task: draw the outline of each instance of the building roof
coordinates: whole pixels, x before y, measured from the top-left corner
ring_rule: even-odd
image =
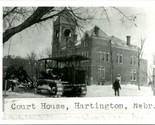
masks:
[[[97,26],[94,26],[90,31],[86,31],[86,34],[88,34],[88,36],[94,36],[101,37],[108,38],[110,37]],[[95,34],[95,28],[98,28],[98,35]]]
[[[96,36],[95,31],[95,27],[97,27],[98,28],[97,26],[94,27],[90,30],[85,32],[84,37],[83,35],[82,39],[78,41],[77,42],[75,45],[77,47],[79,47],[81,44],[81,40],[82,40],[84,39],[87,34],[89,37],[94,36]],[[99,28],[98,34],[98,38],[99,37],[109,38],[109,36]]]
[[[130,45],[127,45],[127,42],[123,40],[122,40],[119,38],[115,36],[109,36],[97,26],[96,26],[95,27],[93,27],[90,31],[86,31],[85,35],[84,36],[81,40],[83,40],[84,39],[86,34],[90,37],[101,38],[102,39],[103,38],[107,38],[105,39],[109,40],[107,39],[112,40],[112,44],[114,47],[118,47],[122,48],[120,47],[127,48],[136,49],[137,51],[138,47],[130,43]],[[97,27],[98,29],[98,34],[95,34],[95,28]],[[81,43],[81,41],[80,41],[77,43],[78,47]]]
[[[112,44],[116,47],[120,47],[129,48],[138,49],[138,47],[133,45],[130,43],[130,45],[127,45],[127,42],[118,38],[119,37],[112,36],[108,37],[112,40]]]
[[[65,7],[61,12],[54,23],[55,25],[58,24],[64,23],[72,25],[77,25],[77,22],[73,17],[70,11]]]

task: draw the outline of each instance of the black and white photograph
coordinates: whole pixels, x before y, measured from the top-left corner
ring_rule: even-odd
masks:
[[[124,105],[130,103],[129,98],[135,100],[138,98],[154,98],[155,92],[155,38],[154,34],[155,24],[155,10],[153,6],[130,7],[126,6],[91,6],[54,6],[49,6],[2,6],[2,33],[2,47],[3,51],[2,58],[2,95],[4,112],[10,113],[9,105],[14,114],[17,109],[21,114],[27,110],[32,111],[38,108],[34,101],[40,99],[40,101],[46,100],[46,103],[41,102],[41,109],[51,109],[65,110],[71,112],[70,107],[66,106],[72,100],[81,99],[81,102],[74,102],[73,107],[74,110],[85,111],[82,109],[94,110],[103,113],[98,110],[110,110],[113,109],[128,110],[128,107]],[[155,104],[142,102],[139,104],[134,101],[132,110],[137,109],[150,109],[153,113],[155,109]],[[120,100],[120,98],[125,98],[124,104],[114,104],[107,102],[108,108],[106,109],[106,104],[95,100],[104,100],[109,99]],[[50,103],[50,99],[55,100],[54,104],[59,103],[56,105],[47,105],[47,102]],[[89,99],[93,102],[82,104],[85,100]],[[35,104],[27,104],[29,99]],[[65,105],[57,105],[64,101]],[[11,119],[11,117],[7,117],[3,119]],[[20,102],[20,105],[19,105],[14,102]],[[24,100],[24,104],[21,104],[22,100]],[[53,111],[59,114],[59,111]]]
[[[48,94],[44,97],[54,97],[58,96],[71,97],[99,97],[122,96],[142,96],[144,95],[153,96],[154,81],[153,76],[153,59],[151,66],[149,60],[155,58],[155,53],[149,53],[145,52],[145,49],[151,49],[150,42],[155,42],[148,40],[151,38],[146,38],[149,14],[146,10],[142,8],[108,7],[4,7],[3,10],[3,60],[3,95],[5,98],[22,97],[43,97],[42,94]]]

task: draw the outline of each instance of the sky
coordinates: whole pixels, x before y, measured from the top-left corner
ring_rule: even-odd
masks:
[[[131,44],[139,45],[141,38],[146,40],[145,41],[143,52],[144,52],[143,57],[144,58],[151,62],[151,60],[153,52],[155,52],[154,48],[155,44],[154,40],[155,18],[155,9],[152,7],[135,7],[137,8],[129,7],[128,8],[122,7],[124,8],[119,8],[121,9],[128,15],[135,15],[136,17],[135,22],[137,26],[135,26],[133,22],[126,21],[123,23],[121,22],[122,16],[122,15],[115,11],[109,11],[110,22],[109,22],[101,17],[101,13],[100,11],[94,14],[95,15],[95,19],[90,23],[86,25],[84,30],[88,30],[92,29],[95,25],[99,26],[107,35],[111,36],[115,36],[121,39],[126,41],[126,36],[129,35],[131,36]],[[52,35],[53,29],[52,24],[53,26],[53,20],[48,20],[41,25],[35,26],[31,26],[31,27],[12,37],[8,42],[3,45],[3,56],[8,55],[13,55],[18,56],[25,57],[33,51],[38,55],[38,58],[42,57],[47,56],[46,51],[47,49],[52,50],[52,45],[51,47],[52,39]]]

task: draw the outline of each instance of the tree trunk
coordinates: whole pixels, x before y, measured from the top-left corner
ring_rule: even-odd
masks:
[[[137,76],[138,86],[138,90],[140,90],[140,57],[138,55],[138,69]]]
[[[110,47],[110,58],[111,70],[111,80],[112,86],[114,81],[113,78],[113,58],[112,47],[111,40],[109,41]]]

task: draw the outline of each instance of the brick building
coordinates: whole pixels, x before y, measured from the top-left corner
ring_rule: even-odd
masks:
[[[90,31],[86,31],[83,37],[80,41],[77,41],[76,26],[77,23],[71,15],[67,10],[63,10],[65,11],[58,17],[54,23],[53,39],[52,50],[52,57],[75,54],[80,55],[86,56],[87,57],[91,60],[82,62],[82,64],[83,68],[87,70],[86,79],[87,83],[92,85],[93,84],[99,84],[97,85],[106,84],[111,84],[111,80],[115,80],[117,76],[121,77],[121,83],[124,84],[128,83],[135,84],[137,83],[138,61],[138,47],[135,46],[131,44],[131,38],[130,36],[126,36],[126,41],[124,41],[114,36],[109,36],[105,33],[98,27],[97,26],[93,27]],[[140,83],[147,83],[147,61],[145,60],[141,60],[140,77]]]

